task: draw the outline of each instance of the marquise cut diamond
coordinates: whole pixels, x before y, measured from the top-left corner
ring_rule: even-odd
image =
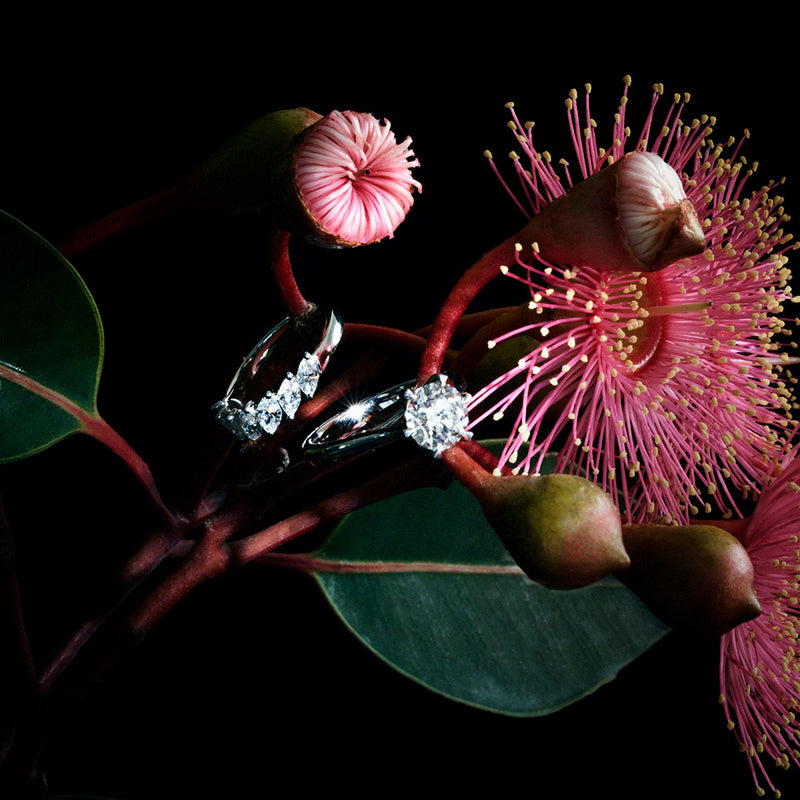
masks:
[[[405,412],[406,434],[424,448],[433,451],[437,456],[463,439],[469,439],[473,435],[467,430],[468,420],[467,406],[470,398],[448,383],[445,375],[436,375],[422,386],[407,390],[405,394],[407,402]]]
[[[241,440],[247,439],[254,441],[260,437],[261,432],[255,406],[249,401],[244,408],[238,405],[231,405],[223,401],[216,405],[217,417],[222,424],[237,436]]]
[[[260,425],[265,433],[272,434],[276,431],[283,418],[283,410],[277,396],[271,392],[267,392],[265,396],[260,400],[256,408],[257,415]]]
[[[305,395],[310,398],[316,391],[322,370],[320,362],[317,356],[307,352],[298,367],[296,378],[301,391]]]

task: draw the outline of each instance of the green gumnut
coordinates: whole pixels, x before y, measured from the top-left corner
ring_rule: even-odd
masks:
[[[623,526],[623,539],[631,560],[631,566],[617,577],[639,596],[653,613],[673,628],[715,637],[759,615],[761,611],[753,586],[753,567],[746,550],[734,536],[714,525],[700,524],[681,526],[649,524]]]
[[[610,496],[594,483],[578,476],[563,474],[537,476],[501,476],[488,481],[479,498],[484,514],[513,558],[529,577],[536,582],[554,589],[571,589],[591,584],[611,573],[623,570],[629,565],[629,559],[623,543],[619,513]]]
[[[225,213],[270,211],[279,215],[299,213],[292,205],[297,205],[293,180],[293,152],[305,131],[323,117],[308,108],[299,107],[270,112],[257,119],[228,141],[213,155],[191,173],[177,188],[187,207],[207,212]]]

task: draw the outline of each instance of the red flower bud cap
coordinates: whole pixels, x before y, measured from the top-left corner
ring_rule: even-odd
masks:
[[[646,151],[628,153],[619,163],[616,198],[618,218],[625,242],[636,264],[649,271],[665,267],[681,258],[702,253],[706,245],[704,233],[693,204],[686,196],[681,180],[675,170],[656,154]]]
[[[618,161],[584,179],[541,210],[517,236],[522,245],[535,244],[542,257],[553,262],[617,271],[624,270],[657,271],[682,258],[702,253],[706,245],[703,230],[692,202],[687,198],[678,174],[660,156],[649,152],[629,152]]]
[[[421,184],[411,176],[411,168],[420,166],[410,147],[411,138],[398,143],[388,121],[380,122],[370,114],[347,111],[334,111],[309,128],[294,156],[294,181],[301,201],[320,239],[333,246],[344,247],[372,243],[394,235],[395,230],[405,217],[413,203],[415,191],[421,191]]]

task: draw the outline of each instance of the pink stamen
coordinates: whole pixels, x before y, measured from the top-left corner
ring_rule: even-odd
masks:
[[[345,244],[365,244],[392,237],[413,203],[413,192],[422,190],[421,184],[411,176],[411,168],[420,165],[410,148],[411,138],[398,144],[387,121],[380,125],[377,119],[367,114],[334,111],[315,125],[301,146],[295,161],[295,179],[301,195],[312,217],[325,232]]]

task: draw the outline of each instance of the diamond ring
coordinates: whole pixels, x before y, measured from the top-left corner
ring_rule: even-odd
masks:
[[[257,344],[243,361],[233,378],[224,398],[213,406],[217,419],[241,441],[256,441],[266,434],[274,434],[284,418],[293,419],[303,399],[314,395],[321,375],[341,338],[343,330],[342,321],[336,312],[310,304],[307,310],[299,317],[287,317],[270,330]],[[303,354],[298,362],[298,352]]]
[[[437,456],[463,439],[469,439],[467,407],[471,397],[451,384],[446,375],[435,375],[419,387],[411,380],[356,403],[332,417],[314,430],[304,441],[304,456],[313,463],[331,463],[368,452],[384,444],[410,437],[420,446]]]

